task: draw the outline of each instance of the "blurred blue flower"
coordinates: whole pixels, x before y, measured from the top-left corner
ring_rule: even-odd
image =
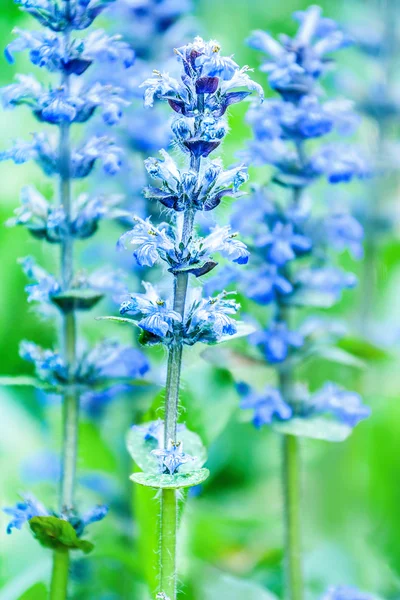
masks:
[[[295,37],[291,38],[286,35],[281,35],[280,43],[275,40],[267,33],[259,30],[254,32],[248,41],[250,46],[265,53],[270,58],[263,65],[261,69],[269,74],[269,83],[272,88],[277,90],[285,99],[295,99],[315,89],[315,82],[327,69],[329,65],[326,55],[348,45],[350,40],[340,31],[334,21],[329,20],[329,26],[326,25],[328,20],[321,17],[321,8],[317,6],[311,6],[305,11],[298,11],[293,15],[300,25]]]
[[[291,293],[293,289],[292,283],[280,273],[277,266],[273,264],[266,264],[254,273],[250,273],[244,278],[246,294],[251,299],[260,304],[268,304],[277,300],[278,296],[285,296]]]
[[[306,268],[298,271],[295,278],[296,285],[298,286],[300,294],[305,291],[312,291],[316,293],[318,298],[322,299],[321,294],[323,297],[323,305],[328,307],[340,300],[343,290],[355,288],[357,281],[356,276],[352,273],[347,272],[333,266],[323,267]],[[299,294],[297,294],[297,299],[299,298]]]
[[[358,589],[354,587],[348,586],[339,586],[333,587],[332,585],[325,593],[320,600],[374,600],[375,598],[373,595],[363,592]]]
[[[359,150],[347,145],[339,143],[332,143],[321,147],[310,159],[310,168],[314,175],[323,175],[328,179],[329,183],[335,184],[345,182],[349,182],[354,178],[366,178],[369,174],[369,170]]]
[[[34,517],[45,516],[49,516],[50,513],[47,510],[32,494],[26,494],[22,496],[22,501],[16,503],[15,507],[8,507],[3,509],[3,511],[12,518],[7,527],[7,533],[11,534],[13,529],[21,529],[24,524]]]
[[[362,420],[370,416],[371,410],[368,406],[364,405],[359,394],[342,389],[334,383],[328,382],[318,391],[314,394],[311,400],[314,410],[321,413],[328,412],[332,414],[339,420],[349,426],[354,427]]]
[[[325,231],[329,242],[334,249],[341,252],[347,248],[355,259],[361,259],[363,256],[363,248],[362,244],[364,236],[363,227],[352,215],[346,212],[340,212],[329,215],[325,222]]]
[[[238,383],[237,389],[242,398],[240,403],[240,407],[245,410],[249,409],[254,411],[253,419],[253,423],[256,428],[260,428],[264,425],[272,423],[273,419],[284,420],[290,419],[292,415],[292,409],[283,399],[279,390],[267,385],[262,392],[254,391],[247,383]]]
[[[289,330],[287,324],[283,321],[272,321],[266,330],[259,331],[251,335],[250,340],[252,344],[259,346],[265,356],[266,360],[270,363],[276,363],[283,362],[287,357],[291,348],[300,348],[304,342],[303,336],[298,332]]]
[[[271,231],[261,235],[256,238],[255,243],[258,247],[268,247],[268,260],[278,266],[283,266],[289,261],[294,259],[297,254],[303,254],[311,250],[312,246],[312,241],[304,235],[295,232],[292,223],[287,223],[277,222],[274,226]]]
[[[20,345],[20,355],[23,359],[33,363],[38,377],[44,381],[52,385],[57,385],[61,383],[66,383],[68,379],[68,371],[59,353],[51,350],[47,350],[43,349],[34,343],[27,341],[22,341]]]

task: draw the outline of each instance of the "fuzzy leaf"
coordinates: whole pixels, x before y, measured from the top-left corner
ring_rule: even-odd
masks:
[[[93,549],[94,545],[86,540],[79,539],[74,528],[69,522],[53,516],[42,516],[38,517],[34,517],[28,521],[33,534],[42,546],[54,549],[67,549],[71,550],[76,549],[81,550],[87,554]]]
[[[58,306],[63,312],[69,312],[73,310],[89,310],[95,306],[104,296],[104,294],[98,292],[90,289],[77,289],[75,290],[70,290],[58,295],[52,296],[52,302]]]
[[[177,473],[173,475],[164,474],[142,473],[135,473],[130,476],[131,480],[143,486],[161,489],[179,489],[193,487],[203,483],[209,476],[209,469],[203,468],[186,473]]]
[[[320,417],[300,418],[295,418],[285,421],[273,424],[273,428],[279,433],[328,441],[333,442],[341,442],[348,438],[352,431],[351,427],[333,420],[318,416]]]
[[[103,321],[101,320],[107,321],[111,321],[119,323],[126,323],[132,326],[139,327],[137,323],[132,319],[124,317],[110,316],[103,316],[101,317],[96,317],[97,322],[98,321]]]
[[[199,263],[185,267],[179,268],[171,268],[167,270],[173,274],[182,273],[190,273],[198,277],[199,277],[208,273],[216,267],[218,263],[214,261],[209,260],[207,261],[199,262]]]
[[[0,379],[0,386],[24,386],[37,388],[42,389],[47,391],[51,391],[56,388],[34,377],[28,376],[2,376]]]
[[[159,464],[157,458],[150,453],[159,447],[157,441],[153,438],[145,440],[142,427],[148,427],[151,423],[145,423],[139,427],[132,427],[127,436],[127,448],[136,464],[144,471],[151,474],[158,474],[159,468]],[[207,452],[199,436],[185,428],[178,429],[177,439],[182,442],[184,453],[190,455],[195,459],[182,465],[179,470],[181,474],[201,468],[207,460]]]

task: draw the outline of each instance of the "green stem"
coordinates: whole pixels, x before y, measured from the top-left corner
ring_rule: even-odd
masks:
[[[300,502],[300,480],[299,441],[297,437],[290,435],[285,435],[283,439],[283,469],[284,491],[285,522],[286,534],[286,587],[288,600],[303,600],[303,595],[302,550],[301,533]]]
[[[62,467],[60,498],[60,512],[66,515],[74,509],[74,491],[75,485],[78,438],[79,397],[74,387],[74,375],[76,363],[76,344],[77,332],[75,312],[71,310],[63,313],[62,339],[63,357],[69,373],[69,380],[63,396],[63,434]],[[64,291],[68,290],[71,286],[74,274],[73,263],[73,239],[69,233],[72,205],[70,123],[63,123],[60,127],[58,161],[59,159],[59,203],[65,214],[67,232],[61,246],[61,272],[62,286]],[[54,552],[50,596],[50,600],[65,600],[67,596],[68,584],[69,554],[68,550],[58,550]],[[70,86],[70,77],[63,72],[61,85],[69,94]],[[65,55],[68,59],[69,33],[65,32],[63,41]],[[70,0],[64,0],[64,10],[68,17],[70,13]]]
[[[285,593],[287,600],[302,600],[304,595],[303,582],[301,519],[300,508],[301,502],[300,471],[299,439],[291,435],[283,435],[283,470],[282,475],[284,500],[285,550]],[[283,363],[278,373],[279,377],[279,389],[284,400],[290,404],[291,400],[294,377],[291,365]],[[292,313],[291,309],[283,303],[278,300],[277,313],[277,318],[285,323],[290,330]],[[298,205],[302,197],[303,187],[293,188],[293,205]],[[298,143],[296,148],[300,164],[304,164],[306,159],[303,143]],[[286,275],[290,278],[289,268],[286,266]]]
[[[67,596],[68,577],[69,569],[69,554],[67,550],[55,550],[53,556],[53,564],[51,584],[49,600],[64,600]]]
[[[63,398],[63,442],[62,465],[61,494],[60,504],[62,512],[67,513],[73,509],[74,505],[74,493],[76,473],[78,438],[79,404],[79,399],[78,395],[74,389],[71,382],[71,387],[65,391]],[[76,320],[73,311],[64,315],[64,331],[63,335],[64,339],[65,357],[67,364],[73,369],[75,364],[76,344]]]
[[[176,490],[162,490],[161,505],[160,554],[160,590],[171,600],[176,600],[177,576],[176,566],[177,520],[178,501]],[[164,444],[166,448],[169,440],[176,442],[180,384],[182,363],[183,345],[181,331],[182,325],[176,325],[174,340],[169,349],[166,384]],[[187,273],[180,273],[175,276],[174,285],[174,310],[184,319],[189,277]],[[195,211],[189,209],[185,212],[181,238],[182,245],[186,247],[193,233]]]
[[[176,579],[176,548],[177,516],[178,508],[177,503],[176,490],[162,490],[161,507],[161,556],[162,558],[160,568],[160,591],[164,593],[170,600],[175,600],[177,583]]]

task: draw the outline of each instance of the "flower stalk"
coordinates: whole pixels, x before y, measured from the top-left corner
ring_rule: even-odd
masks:
[[[83,76],[96,60],[114,64],[120,59],[126,69],[134,63],[134,51],[117,36],[108,36],[103,30],[82,34],[113,0],[97,0],[96,4],[74,0],[64,0],[58,4],[50,0],[15,1],[41,24],[41,29],[30,31],[16,30],[18,37],[7,46],[5,53],[10,63],[14,62],[14,53],[28,50],[30,59],[34,65],[60,75],[56,85],[43,86],[34,76],[19,75],[16,82],[0,90],[4,107],[29,106],[38,121],[46,123],[58,133],[54,136],[36,132],[30,142],[17,141],[11,149],[0,153],[0,160],[10,159],[19,165],[33,159],[46,175],[57,179],[58,196],[55,201],[46,199],[31,185],[21,191],[21,203],[9,225],[24,225],[34,237],[60,247],[60,268],[57,276],[47,272],[30,257],[22,259],[23,270],[33,282],[27,288],[28,300],[48,304],[48,314],[59,312],[61,319],[60,343],[62,351],[41,348],[31,342],[21,343],[21,356],[34,364],[38,386],[62,396],[63,435],[59,508],[57,512],[46,508],[29,493],[15,507],[4,509],[12,518],[7,532],[28,522],[34,537],[44,546],[53,551],[53,565],[50,597],[59,600],[67,598],[70,552],[78,550],[88,553],[94,546],[81,538],[87,525],[104,518],[108,509],[102,505],[81,514],[75,502],[80,397],[87,402],[101,402],[103,392],[109,399],[118,392],[118,385],[111,385],[111,381],[131,379],[149,369],[145,360],[140,367],[129,366],[130,357],[140,358],[141,354],[111,340],[77,353],[77,312],[90,310],[110,290],[122,293],[125,289],[116,275],[103,269],[91,274],[76,274],[74,268],[74,247],[76,240],[87,239],[95,233],[101,220],[116,215],[114,197],[91,197],[88,193],[73,198],[73,182],[88,177],[98,162],[102,162],[107,175],[118,173],[121,163],[121,151],[108,136],[91,136],[77,147],[71,141],[71,125],[87,123],[97,112],[102,112],[104,123],[112,126],[120,120],[126,101],[115,86],[91,81]],[[74,30],[80,32],[75,40]]]
[[[234,222],[246,222],[248,238],[253,248],[253,269],[241,276],[227,271],[224,281],[239,283],[243,293],[257,304],[273,307],[266,322],[261,320],[258,331],[250,338],[267,363],[276,368],[277,385],[254,390],[252,379],[237,383],[242,398],[241,408],[253,410],[253,423],[258,428],[268,424],[282,436],[282,454],[283,504],[285,535],[285,594],[288,600],[302,600],[304,593],[302,566],[300,458],[301,437],[341,441],[346,438],[356,424],[371,413],[357,394],[343,390],[338,384],[327,382],[320,390],[310,391],[306,383],[298,382],[295,368],[311,357],[318,356],[321,348],[337,344],[339,335],[331,321],[320,316],[307,319],[299,325],[293,317],[301,307],[329,308],[339,301],[344,290],[354,287],[357,279],[334,264],[333,252],[348,249],[356,259],[362,256],[362,228],[345,206],[327,206],[324,214],[312,208],[311,191],[313,183],[323,178],[333,185],[365,177],[368,171],[359,151],[340,141],[323,141],[334,130],[341,136],[349,135],[356,129],[359,120],[350,103],[342,100],[321,101],[320,80],[332,64],[331,53],[347,46],[350,41],[333,20],[322,16],[319,6],[311,6],[306,10],[293,13],[299,26],[294,38],[282,34],[278,43],[268,32],[254,31],[248,41],[251,46],[267,55],[263,70],[267,72],[270,86],[278,95],[257,106],[250,107],[247,118],[255,135],[243,155],[248,163],[256,166],[273,165],[272,186],[255,188],[253,197],[242,203],[234,217]],[[308,144],[309,140],[321,140],[320,144]]]
[[[163,489],[161,500],[161,527],[160,550],[160,591],[164,593],[170,600],[176,600],[177,588],[177,562],[176,558],[177,542],[178,516],[178,509],[177,492],[174,490],[169,490]]]
[[[173,276],[172,294],[164,299],[150,283],[144,283],[146,294],[131,294],[131,299],[121,304],[120,314],[132,314],[142,331],[141,342],[149,344],[163,343],[168,351],[164,421],[133,427],[128,439],[128,448],[138,465],[145,470],[130,477],[137,483],[161,489],[160,548],[160,572],[158,597],[175,600],[177,591],[176,549],[177,545],[177,517],[179,490],[198,484],[206,479],[209,471],[201,468],[206,458],[205,448],[196,457],[190,455],[190,448],[203,448],[201,440],[178,422],[183,349],[196,343],[214,344],[238,332],[237,324],[231,317],[240,306],[224,292],[213,298],[203,298],[198,287],[194,289],[189,285],[192,277],[199,278],[218,266],[213,255],[218,252],[240,265],[248,262],[247,248],[228,227],[215,227],[207,237],[200,237],[195,228],[195,216],[198,211],[208,212],[217,207],[224,196],[234,196],[241,184],[247,180],[247,173],[242,165],[224,171],[221,161],[207,158],[220,144],[227,131],[225,114],[229,105],[241,101],[253,90],[261,92],[260,87],[249,78],[246,67],[241,70],[231,58],[220,56],[218,44],[197,38],[192,43],[175,50],[182,72],[180,81],[158,71],[141,85],[145,88],[145,106],[152,107],[155,98],[165,99],[177,115],[172,125],[174,142],[184,158],[184,165],[180,166],[165,150],[161,150],[161,159],[149,158],[144,162],[149,175],[159,181],[158,187],[145,187],[145,196],[167,208],[171,222],[154,226],[149,218],[134,217],[135,227],[121,237],[119,245],[126,248],[133,246],[135,262],[141,267],[151,267],[160,260],[166,263]],[[143,454],[146,449],[157,459],[155,463],[150,459],[143,465]],[[244,86],[248,91],[230,91]],[[189,454],[183,452],[183,442]]]
[[[49,599],[52,600],[65,600],[67,597],[70,559],[68,550],[63,549],[58,549],[53,552],[53,563],[51,581]]]
[[[288,600],[303,600],[303,578],[302,555],[301,522],[301,511],[300,452],[299,454],[300,447],[299,440],[296,436],[290,435],[284,435],[282,451],[283,453],[283,478],[284,500],[285,544],[285,587]]]

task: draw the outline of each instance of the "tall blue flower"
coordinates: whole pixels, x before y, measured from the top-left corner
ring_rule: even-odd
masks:
[[[334,132],[336,138],[351,135],[361,119],[353,112],[352,102],[344,100],[322,99],[321,79],[333,62],[330,54],[348,45],[349,39],[331,19],[322,17],[320,7],[313,6],[294,14],[300,28],[292,39],[283,34],[277,42],[267,32],[257,31],[249,38],[250,45],[268,56],[261,70],[268,73],[269,84],[280,96],[250,106],[247,117],[254,136],[241,156],[244,161],[259,166],[267,164],[274,166],[272,182],[288,192],[287,201],[282,201],[282,195],[261,187],[255,188],[251,197],[240,204],[232,221],[234,225],[244,222],[249,245],[253,252],[250,271],[242,274],[227,266],[218,279],[207,282],[208,290],[213,291],[235,284],[245,296],[259,304],[272,306],[269,322],[260,321],[260,330],[249,338],[260,350],[268,363],[277,365],[279,377],[284,383],[280,390],[284,402],[290,406],[292,401],[288,387],[291,365],[314,351],[311,332],[295,331],[294,307],[310,306],[323,308],[331,306],[340,299],[344,290],[353,288],[357,282],[355,276],[340,269],[333,262],[333,252],[348,250],[355,259],[362,258],[363,230],[359,222],[347,211],[336,206],[325,211],[312,209],[312,184],[323,176],[331,185],[365,177],[369,171],[357,149],[340,141],[330,141],[329,136]],[[330,398],[324,395],[326,411],[352,427],[370,412],[352,392],[338,392]],[[340,399],[347,393],[354,411],[354,418],[340,410]],[[298,416],[294,399],[293,416]],[[303,416],[312,414],[308,409]]]
[[[337,342],[329,328],[298,323],[297,308],[329,307],[339,300],[344,290],[353,288],[357,279],[334,265],[334,252],[348,250],[356,259],[362,256],[363,229],[350,213],[314,202],[314,183],[336,185],[368,177],[369,171],[361,152],[343,139],[354,133],[359,121],[350,101],[325,99],[321,79],[333,65],[332,54],[348,45],[349,40],[334,21],[323,17],[320,7],[312,6],[293,15],[299,26],[293,38],[282,34],[277,42],[268,32],[255,31],[249,40],[250,45],[267,56],[261,70],[268,74],[269,85],[277,95],[249,108],[247,119],[254,136],[239,156],[246,165],[268,166],[269,189],[262,186],[255,189],[251,197],[239,206],[232,224],[245,223],[245,232],[252,257],[250,268],[254,272],[242,274],[231,267],[226,268],[221,277],[222,285],[238,287],[245,297],[270,308],[266,311],[258,311],[258,330],[250,338],[267,365],[274,365],[277,383],[259,392],[251,379],[239,385],[242,409],[253,411],[253,423],[257,428],[267,425],[284,434],[282,452],[286,539],[287,597],[302,598],[303,592],[299,495],[299,436],[339,441],[344,439],[359,422],[371,414],[357,394],[330,383],[312,395],[297,379],[301,367],[310,357],[318,356],[319,350]],[[147,100],[151,103],[153,95],[168,95],[174,109],[182,114],[192,115],[193,108],[181,97],[176,82],[163,77],[158,87],[155,78]],[[217,279],[207,285],[213,291],[223,288]],[[183,146],[192,134],[182,129]],[[227,63],[221,72],[228,74],[232,63]],[[216,133],[208,143],[218,140]],[[219,109],[223,115],[224,101]]]
[[[32,186],[25,186],[21,192],[21,205],[7,224],[25,226],[34,237],[52,244],[60,249],[60,266],[58,275],[50,274],[28,257],[21,261],[24,271],[33,282],[27,288],[28,300],[51,305],[61,316],[60,351],[41,348],[31,342],[21,343],[21,356],[35,365],[38,386],[63,396],[64,431],[60,505],[57,513],[50,513],[29,495],[13,509],[5,509],[13,517],[9,530],[35,518],[34,534],[43,545],[66,552],[74,548],[87,551],[92,547],[88,542],[77,542],[65,522],[72,526],[79,537],[85,526],[104,517],[107,511],[102,506],[80,518],[75,502],[75,481],[80,394],[115,393],[121,380],[130,382],[147,371],[148,363],[139,352],[110,341],[83,352],[78,352],[77,312],[91,309],[109,290],[119,297],[127,291],[118,275],[103,268],[93,273],[76,271],[74,259],[74,241],[88,239],[95,233],[103,220],[121,216],[120,197],[85,193],[74,197],[74,183],[91,175],[97,163],[102,163],[105,174],[114,176],[122,165],[122,150],[108,135],[87,133],[76,144],[72,132],[75,126],[86,127],[95,115],[102,115],[103,129],[118,123],[128,102],[121,88],[110,80],[95,81],[89,76],[93,64],[102,63],[109,72],[119,63],[124,70],[131,69],[135,59],[134,50],[118,35],[109,35],[103,30],[86,31],[103,11],[112,4],[114,0],[15,0],[19,7],[37,20],[41,28],[33,31],[15,30],[16,37],[5,49],[6,59],[12,64],[16,53],[26,51],[33,65],[48,72],[46,86],[32,75],[18,75],[15,82],[0,89],[1,100],[5,110],[23,106],[31,112],[38,122],[47,126],[47,132],[34,133],[29,141],[16,141],[11,148],[0,153],[0,159],[22,164],[31,160],[37,163],[45,175],[56,179],[54,199],[45,197]],[[53,585],[57,585],[59,564],[56,558]],[[67,594],[67,589],[57,589],[57,594]],[[67,574],[62,579],[67,586]]]
[[[212,154],[219,148],[228,130],[227,111],[230,105],[241,102],[255,90],[262,98],[262,88],[250,78],[248,67],[240,68],[232,57],[222,56],[218,42],[197,37],[193,42],[175,50],[180,73],[177,77],[157,70],[143,83],[145,107],[152,107],[156,100],[163,101],[172,109],[174,116],[171,126],[173,142],[180,155],[179,163],[163,148],[159,158],[146,158],[145,167],[154,184],[145,188],[145,196],[165,213],[167,220],[155,226],[150,218],[134,217],[134,227],[120,238],[118,247],[132,250],[136,266],[152,268],[157,263],[164,264],[171,277],[170,291],[162,293],[149,283],[144,283],[146,294],[132,293],[120,306],[121,317],[112,318],[137,324],[142,331],[140,339],[143,344],[162,344],[168,349],[163,445],[152,453],[159,459],[159,474],[141,473],[140,477],[148,478],[162,489],[161,512],[161,563],[160,592],[172,600],[176,600],[176,572],[169,572],[166,563],[170,564],[175,545],[170,550],[163,541],[165,535],[171,536],[171,529],[167,531],[168,523],[176,521],[177,495],[170,490],[197,484],[205,474],[193,465],[193,473],[179,473],[179,467],[190,459],[182,450],[180,431],[177,424],[183,349],[197,343],[216,344],[240,333],[234,316],[240,308],[232,293],[224,292],[204,298],[200,286],[191,286],[192,278],[198,279],[216,268],[218,254],[238,265],[248,263],[249,251],[233,229],[216,225],[208,232],[199,233],[196,228],[196,215],[214,210],[226,196],[235,197],[249,176],[243,164],[225,170],[221,160],[212,158]],[[145,442],[160,441],[158,428],[145,432]]]

